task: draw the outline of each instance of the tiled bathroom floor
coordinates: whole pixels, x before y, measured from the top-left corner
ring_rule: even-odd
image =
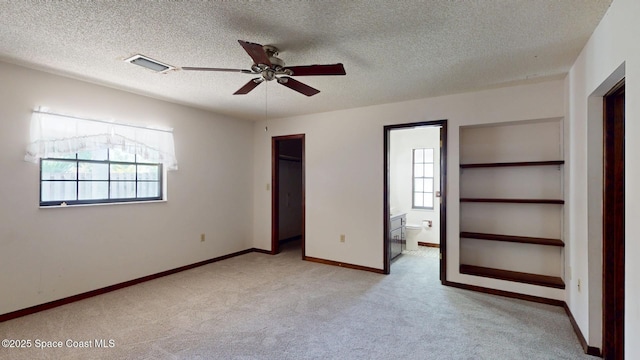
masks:
[[[418,246],[418,250],[403,250],[402,254],[405,255],[417,256],[419,257],[438,258],[439,256],[439,248],[422,246]]]

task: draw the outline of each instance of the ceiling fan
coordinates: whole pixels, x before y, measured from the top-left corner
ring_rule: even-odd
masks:
[[[315,76],[338,75],[346,75],[343,64],[316,65],[296,66],[286,67],[284,61],[277,57],[279,51],[276,47],[268,45],[264,45],[238,40],[240,44],[252,59],[253,63],[250,70],[246,69],[234,69],[199,67],[182,67],[182,70],[195,71],[237,72],[260,76],[251,80],[233,94],[236,95],[242,95],[247,94],[264,81],[276,80],[280,84],[307,96],[312,96],[320,92],[320,91],[294,79],[290,76]]]

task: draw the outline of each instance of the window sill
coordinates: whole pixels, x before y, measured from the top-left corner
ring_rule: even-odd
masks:
[[[138,201],[120,202],[100,203],[90,204],[86,204],[64,205],[40,206],[38,207],[41,209],[49,209],[70,208],[86,207],[103,206],[123,205],[136,204],[140,204],[161,203],[165,203],[168,201],[165,199],[161,200]]]

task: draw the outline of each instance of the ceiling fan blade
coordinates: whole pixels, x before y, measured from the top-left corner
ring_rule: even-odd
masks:
[[[247,83],[241,88],[234,93],[233,95],[242,95],[247,94],[251,91],[261,83],[262,83],[261,78],[254,78]]]
[[[289,77],[283,76],[278,79],[278,83],[279,83],[291,89],[301,93],[307,96],[312,96],[320,92],[320,91],[316,89],[294,79]]]
[[[183,67],[180,69],[188,71],[202,71],[223,72],[236,72],[252,74],[253,73],[251,70],[243,69],[234,69],[220,68],[198,67]]]
[[[262,45],[254,43],[238,40],[238,41],[248,54],[253,60],[255,64],[264,64],[269,66],[273,66],[270,61],[269,58],[264,50]]]
[[[337,64],[323,65],[317,65],[297,66],[287,67],[284,68],[293,71],[292,76],[309,76],[332,75],[346,75],[344,67],[342,63]]]

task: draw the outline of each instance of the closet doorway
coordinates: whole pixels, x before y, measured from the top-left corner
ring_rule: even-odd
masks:
[[[285,244],[289,247],[299,244],[302,260],[305,256],[305,180],[304,144],[305,134],[296,135],[272,137],[272,239],[271,254],[278,254]]]

